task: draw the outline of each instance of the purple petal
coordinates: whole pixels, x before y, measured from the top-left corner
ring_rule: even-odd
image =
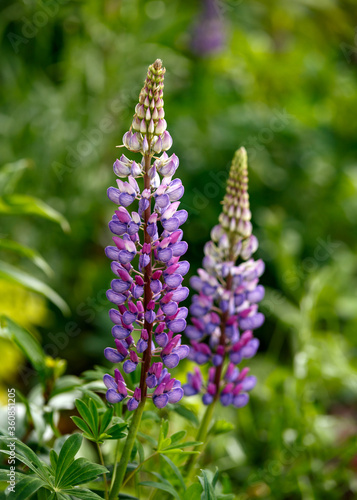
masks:
[[[115,279],[111,281],[111,288],[117,293],[122,293],[126,291],[130,288],[131,284],[130,282],[126,282],[120,279]]]
[[[139,404],[139,400],[138,402],[134,397],[130,398],[127,404],[127,408],[129,411],[133,411],[136,410]]]
[[[123,395],[119,394],[116,390],[112,389],[109,389],[106,393],[106,398],[109,403],[114,404],[121,402],[124,398],[123,399]]]
[[[176,403],[181,400],[184,394],[184,393],[183,389],[179,387],[180,388],[175,388],[170,391],[169,391],[168,395],[169,403]]]
[[[137,366],[137,363],[135,363],[128,359],[123,364],[123,368],[124,372],[128,374],[136,370]]]
[[[114,389],[116,392],[117,388],[117,383],[113,377],[107,374],[105,374],[103,378],[103,381],[105,385],[108,389]]]
[[[147,387],[152,388],[156,387],[158,383],[157,377],[153,374],[150,374],[146,379],[146,383]]]
[[[172,232],[178,229],[180,222],[178,218],[174,216],[175,217],[172,217],[167,220],[161,220],[161,223],[164,229],[169,232]]]
[[[167,324],[168,328],[174,333],[178,333],[183,331],[186,327],[186,321],[183,319],[174,319],[176,320],[169,321]]]
[[[121,322],[121,315],[118,310],[114,309],[110,309],[109,312],[109,316],[112,322],[116,324],[120,324]]]
[[[180,359],[181,360],[187,357],[189,353],[190,349],[189,346],[185,345],[182,345],[174,349],[173,353],[178,355]]]
[[[105,249],[105,253],[108,258],[112,260],[118,260],[119,256],[119,250],[114,246],[107,246]]]
[[[126,338],[131,334],[130,330],[127,329],[119,325],[115,325],[112,329],[112,333],[113,337],[117,339],[122,340]]]
[[[184,255],[186,252],[188,248],[188,246],[187,242],[183,241],[181,241],[176,243],[172,246],[173,254],[175,257]]]
[[[194,340],[199,340],[203,337],[204,333],[200,331],[195,327],[191,325],[187,327],[185,331],[185,334],[189,339]]]
[[[241,393],[234,397],[233,401],[233,405],[238,408],[244,407],[248,402],[249,400],[249,395],[246,393]]]
[[[248,359],[254,356],[256,353],[259,347],[259,340],[256,338],[252,338],[240,351],[242,357]]]
[[[169,402],[169,398],[167,394],[166,393],[158,396],[154,396],[153,398],[153,402],[157,408],[161,408],[165,407],[168,403]]]
[[[179,354],[172,353],[168,355],[163,357],[163,363],[169,368],[174,368],[179,364],[180,358],[178,355]]]
[[[155,336],[155,340],[157,344],[161,347],[165,347],[166,346],[168,342],[168,338],[167,334],[163,332],[163,333],[156,335]]]
[[[181,287],[179,288],[173,292],[172,299],[173,301],[180,302],[184,300],[188,297],[189,293],[189,289],[186,287]]]
[[[113,187],[109,187],[107,191],[107,195],[110,200],[118,205],[119,205],[119,198],[120,194],[121,194],[119,189]]]
[[[247,376],[242,382],[242,386],[244,391],[248,391],[252,390],[255,386],[257,382],[257,380],[255,376],[251,375],[252,376]]]
[[[107,360],[113,363],[117,363],[121,362],[124,358],[117,350],[107,347],[109,348],[105,348],[104,352],[104,356],[105,356]]]
[[[136,348],[138,353],[142,353],[146,350],[148,346],[148,342],[143,339],[139,339],[137,343],[137,344]]]
[[[134,200],[135,198],[135,194],[123,193],[122,192],[119,196],[119,204],[124,207],[126,207],[130,205]]]
[[[121,264],[126,264],[129,262],[131,262],[135,256],[135,252],[130,252],[126,250],[121,250],[118,255],[118,259]]]
[[[181,225],[186,222],[186,221],[188,217],[188,212],[186,210],[182,209],[183,210],[180,210],[175,213],[175,218],[176,216],[179,220],[179,225]]]
[[[117,221],[110,221],[108,225],[110,230],[113,234],[121,236],[127,232],[127,225],[125,224],[123,224]]]
[[[178,273],[182,275],[182,276],[186,275],[190,268],[190,265],[188,261],[183,261],[178,263],[179,265],[179,266],[176,271]]]
[[[127,298],[125,295],[116,293],[113,291],[112,290],[108,290],[106,293],[108,300],[117,305],[120,305],[124,303],[127,299]]]
[[[208,405],[212,403],[214,398],[213,397],[211,394],[207,393],[205,393],[202,398],[203,403],[204,405]]]
[[[233,401],[233,397],[232,393],[224,393],[226,394],[221,394],[220,399],[221,404],[224,406],[229,406]]]
[[[183,277],[179,274],[170,274],[172,275],[168,275],[164,278],[164,282],[171,288],[176,288],[182,283],[183,279]]]
[[[177,302],[171,301],[166,304],[162,304],[161,307],[161,308],[165,315],[170,316],[171,316],[175,315],[178,309],[178,305]]]
[[[163,262],[165,263],[169,261],[172,257],[173,256],[173,252],[171,248],[164,248],[166,249],[158,250],[158,260]]]

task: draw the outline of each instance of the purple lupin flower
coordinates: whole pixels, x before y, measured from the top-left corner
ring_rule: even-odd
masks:
[[[244,359],[249,359],[255,355],[259,346],[259,340],[253,336],[253,331],[263,325],[264,317],[258,310],[258,303],[264,298],[264,287],[257,282],[264,271],[264,263],[260,260],[255,261],[250,257],[258,247],[257,239],[252,235],[251,214],[249,207],[247,160],[246,149],[240,148],[235,154],[230,171],[226,192],[223,202],[223,210],[219,218],[220,224],[214,227],[211,233],[212,240],[205,245],[203,264],[203,269],[199,269],[198,276],[191,277],[191,285],[198,293],[193,296],[190,308],[191,323],[184,332],[191,342],[189,359],[200,365],[210,362],[208,383],[204,386],[199,368],[188,374],[188,382],[183,387],[186,396],[203,392],[203,403],[208,405],[219,399],[223,406],[233,405],[238,408],[247,404],[249,397],[248,393],[256,385],[256,377],[248,375],[249,368],[238,369],[237,365]],[[236,262],[240,256],[241,263]]]
[[[117,187],[108,188],[108,198],[118,206],[108,226],[113,235],[114,245],[106,247],[106,255],[112,260],[111,267],[115,276],[107,293],[107,299],[117,307],[110,310],[109,315],[114,324],[112,331],[116,348],[109,347],[104,350],[105,357],[114,364],[123,363],[122,371],[128,375],[141,366],[140,383],[127,403],[128,410],[135,410],[147,397],[152,398],[155,405],[161,409],[169,402],[174,403],[182,399],[183,393],[180,382],[170,377],[167,368],[174,368],[189,352],[189,347],[181,344],[181,333],[186,327],[187,308],[178,305],[188,296],[188,289],[182,285],[183,277],[189,270],[189,262],[179,260],[187,252],[187,243],[182,240],[183,233],[180,227],[187,219],[187,212],[179,207],[184,188],[180,179],[172,179],[180,163],[175,153],[170,156],[165,152],[172,146],[172,140],[167,128],[163,104],[164,69],[161,60],[157,61],[149,67],[144,86],[141,91],[130,130],[124,134],[123,143],[128,150],[142,155],[141,161],[134,161],[123,155],[113,163],[114,173],[118,176]],[[115,369],[116,379],[106,374],[103,380],[108,389],[107,399],[111,404],[124,400],[128,394],[124,379],[119,370]],[[162,361],[152,363],[153,357],[159,357]],[[149,394],[148,389],[155,389]]]
[[[221,50],[225,43],[225,28],[222,15],[220,11],[221,9],[216,0],[202,0],[202,11],[197,20],[194,26],[191,43],[192,51],[199,56],[206,56]]]

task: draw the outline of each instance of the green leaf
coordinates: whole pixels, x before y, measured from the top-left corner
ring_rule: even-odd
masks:
[[[9,471],[9,469],[0,469],[0,482],[3,481],[8,481],[9,479],[9,475],[8,477]],[[15,471],[15,477],[17,482],[26,477],[27,477],[27,475]]]
[[[186,435],[188,433],[184,430],[174,433],[171,437],[171,444],[177,443],[183,439]]]
[[[106,432],[110,437],[110,439],[120,439],[126,436],[127,435],[123,432],[127,427],[127,423],[118,423],[109,428]]]
[[[170,458],[163,454],[159,455],[162,457],[171,468],[174,473],[180,482],[180,483],[184,492],[186,489],[185,483],[182,475],[180,471]]]
[[[76,486],[81,484],[86,483],[95,479],[100,475],[109,471],[103,465],[95,464],[84,458],[79,458],[73,462],[63,475],[62,479],[59,483],[59,488],[64,489],[70,486]]]
[[[70,227],[68,222],[64,216],[41,200],[28,195],[11,194],[0,197],[0,214],[15,215],[23,215],[27,214],[36,215],[50,220],[59,224],[64,232],[70,232]]]
[[[99,419],[98,410],[92,398],[89,401],[89,409],[93,418],[93,433],[97,438],[99,431]]]
[[[146,486],[164,491],[171,494],[173,496],[178,500],[180,500],[180,498],[178,494],[174,488],[170,485],[157,482],[153,481],[146,481],[138,483],[143,486]]]
[[[181,443],[179,444],[180,448],[178,449],[181,449],[189,447],[194,447],[202,444],[202,442],[194,441],[190,441],[188,442]],[[164,451],[170,450],[178,447],[178,444],[174,444],[164,449]]]
[[[80,399],[76,399],[75,404],[78,411],[83,419],[88,425],[91,430],[91,433],[95,436],[94,430],[95,428],[95,422],[94,418],[85,402],[84,401]]]
[[[208,478],[207,473],[205,470],[201,470],[201,474],[198,478],[202,486],[203,490],[201,497],[202,500],[216,500],[216,496],[213,487]]]
[[[58,307],[64,315],[69,315],[70,309],[64,300],[50,287],[42,281],[19,269],[3,261],[0,261],[0,278],[20,285],[31,291],[38,293],[46,297]]]
[[[30,361],[33,367],[40,373],[44,373],[46,366],[46,359],[45,354],[39,342],[25,329],[14,322],[9,318],[5,316],[0,316],[0,337],[4,337],[7,338],[16,344],[24,354],[26,358]]]
[[[73,488],[69,489],[63,490],[63,493],[65,493],[81,500],[103,500],[103,497],[102,497],[91,491],[86,489],[78,488]]]
[[[172,410],[190,422],[196,427],[200,426],[199,425],[199,421],[198,418],[195,413],[185,406],[181,404],[176,404],[178,405],[172,405]]]
[[[79,433],[75,433],[68,438],[63,445],[59,454],[58,460],[55,477],[55,484],[58,485],[61,481],[64,474],[68,468],[73,462],[76,454],[79,450],[81,446],[82,442],[82,437]]]
[[[5,194],[12,192],[15,188],[18,181],[22,175],[25,170],[31,166],[32,161],[27,159],[21,159],[15,162],[8,163],[2,166],[0,170],[0,192]]]
[[[124,493],[119,493],[119,500],[139,500],[138,498],[128,494]]]
[[[214,436],[227,433],[232,431],[235,427],[232,423],[225,420],[219,420],[214,423],[209,432],[209,434]]]
[[[91,435],[91,432],[87,424],[81,418],[76,416],[71,416],[73,417],[70,417],[79,429],[88,434]]]
[[[101,433],[103,433],[107,428],[110,424],[113,416],[114,411],[113,407],[109,407],[105,412],[101,419],[100,432]]]
[[[11,499],[18,500],[30,499],[34,493],[47,484],[40,479],[41,478],[31,476],[27,476],[16,484],[15,493],[11,492],[10,491],[8,495]]]
[[[52,449],[50,452],[49,457],[50,455],[50,461],[53,471],[53,473],[54,475],[57,467],[58,460],[58,456],[56,452]]]
[[[33,450],[19,440],[16,440],[16,451],[15,455],[17,459],[23,463],[28,467],[47,483],[48,481],[49,471],[47,467],[37,456],[33,451]],[[0,436],[0,442],[3,442],[9,444],[13,442],[13,439],[4,436]],[[3,453],[8,454],[11,452],[7,450],[0,450]]]
[[[12,251],[18,255],[28,258],[29,260],[46,274],[49,276],[53,275],[53,271],[51,268],[39,253],[35,250],[21,244],[15,241],[6,239],[0,239],[0,249]]]
[[[198,483],[194,483],[187,489],[184,495],[183,500],[201,500],[202,488],[200,484]]]

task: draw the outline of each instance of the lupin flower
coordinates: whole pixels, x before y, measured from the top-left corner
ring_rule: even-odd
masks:
[[[264,270],[264,263],[260,260],[255,261],[250,257],[258,247],[257,239],[252,235],[251,214],[249,207],[247,157],[245,149],[241,148],[236,152],[231,167],[219,225],[215,226],[211,232],[211,241],[206,244],[204,250],[203,269],[199,269],[198,275],[191,278],[191,286],[199,293],[193,296],[190,311],[192,324],[186,328],[185,333],[191,342],[189,359],[201,365],[211,362],[207,384],[204,385],[200,369],[196,367],[194,373],[188,373],[188,382],[183,387],[186,396],[203,392],[203,403],[208,405],[219,399],[223,406],[233,405],[238,408],[247,404],[249,397],[248,392],[256,385],[256,378],[250,375],[247,367],[240,370],[237,366],[244,359],[249,359],[255,355],[259,346],[259,340],[253,337],[253,331],[264,323],[264,315],[258,311],[258,304],[264,296],[264,287],[257,283]],[[237,264],[239,256],[243,262]]]
[[[182,285],[183,278],[189,269],[189,262],[179,260],[187,252],[187,243],[182,240],[184,234],[180,228],[187,218],[187,212],[179,207],[184,188],[180,179],[172,179],[180,163],[175,153],[170,156],[165,152],[173,145],[165,119],[163,96],[164,69],[159,59],[149,67],[144,86],[140,93],[131,128],[123,137],[124,146],[131,152],[141,153],[142,161],[134,161],[123,155],[113,163],[114,173],[118,176],[117,187],[108,188],[108,198],[118,206],[108,226],[113,235],[114,245],[106,247],[106,254],[112,261],[111,268],[115,276],[107,293],[107,299],[116,307],[110,310],[109,315],[114,325],[112,330],[115,346],[106,348],[104,352],[106,358],[116,364],[122,363],[122,372],[129,374],[141,367],[140,383],[128,401],[127,406],[129,410],[135,410],[141,401],[151,397],[157,407],[162,408],[169,402],[174,403],[182,399],[183,393],[180,382],[170,377],[167,368],[174,368],[189,352],[189,347],[181,344],[181,333],[186,327],[187,308],[178,305],[188,297],[188,289]],[[116,367],[114,378],[109,375],[104,375],[104,382],[108,389],[107,400],[111,403],[117,403],[125,399],[130,391],[126,388],[124,377]],[[154,358],[162,359],[153,363]]]
[[[195,24],[191,44],[192,51],[199,56],[206,56],[212,53],[218,52],[224,46],[225,40],[225,27],[217,0],[202,0],[202,11],[196,23]]]

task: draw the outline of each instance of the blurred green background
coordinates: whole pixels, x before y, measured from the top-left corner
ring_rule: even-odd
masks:
[[[257,253],[268,265],[262,281],[268,290],[262,307],[268,319],[257,334],[261,341],[260,353],[250,364],[260,380],[246,409],[220,413],[237,425],[236,432],[210,442],[204,463],[221,467],[225,494],[232,491],[238,499],[352,499],[357,497],[357,255],[357,119],[357,10],[353,0],[298,0],[291,2],[276,0],[158,1],[131,0],[75,1],[56,0],[2,2],[0,21],[1,36],[0,187],[0,240],[11,241],[36,250],[52,268],[52,273],[39,257],[0,243],[0,310],[40,339],[49,356],[67,359],[67,373],[77,375],[96,364],[104,364],[102,352],[112,342],[105,293],[112,275],[103,249],[111,240],[107,225],[113,210],[105,190],[116,181],[112,168],[123,133],[128,129],[147,66],[159,57],[166,67],[165,92],[166,119],[180,163],[178,173],[186,187],[182,203],[190,215],[184,228],[192,274],[201,264],[203,246],[219,215],[229,164],[235,150],[244,145],[249,153],[250,193],[254,230],[261,244]],[[19,351],[7,340],[1,339],[1,399],[5,402],[6,387],[15,385],[26,394],[37,381]],[[72,311],[66,316],[46,297],[45,282],[66,301]],[[22,282],[21,272],[39,280]],[[44,295],[27,290],[36,286]],[[57,295],[52,299],[64,308]]]

